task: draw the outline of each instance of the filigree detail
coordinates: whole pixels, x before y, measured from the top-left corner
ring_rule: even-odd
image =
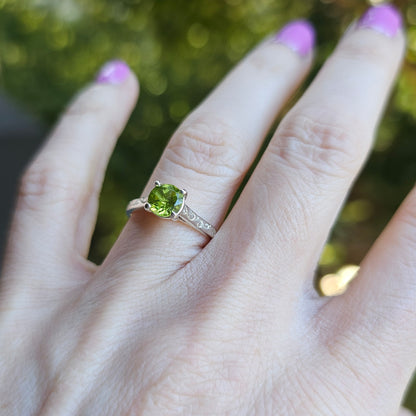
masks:
[[[212,225],[208,223],[208,222],[198,215],[190,208],[186,205],[185,205],[180,215],[180,219],[207,234],[211,236],[215,235],[215,230]]]

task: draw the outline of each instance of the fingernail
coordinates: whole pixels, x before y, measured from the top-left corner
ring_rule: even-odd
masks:
[[[315,42],[315,31],[312,25],[308,21],[304,20],[297,20],[291,22],[286,25],[276,34],[275,41],[285,45],[302,56],[306,56],[313,49]]]
[[[385,5],[376,6],[369,8],[362,16],[358,22],[358,28],[367,28],[372,29],[381,33],[389,37],[394,37],[400,29],[402,25],[402,18],[400,12],[393,5],[389,4],[383,4]]]
[[[120,84],[129,76],[130,70],[128,66],[124,61],[119,60],[115,60],[106,63],[100,70],[96,77],[96,82],[101,83],[116,84],[114,85]]]

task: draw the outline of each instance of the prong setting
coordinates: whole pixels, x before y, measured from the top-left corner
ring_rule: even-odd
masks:
[[[175,221],[179,220],[184,223],[189,225],[203,234],[212,238],[216,233],[215,228],[189,208],[185,201],[189,193],[184,189],[180,189],[170,184],[163,184],[159,181],[155,181],[155,188],[149,193],[148,197],[141,197],[130,201],[125,211],[129,217],[135,211],[139,209],[143,209],[163,219],[169,219]]]

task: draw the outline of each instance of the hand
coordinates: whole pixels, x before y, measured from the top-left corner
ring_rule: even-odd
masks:
[[[74,100],[23,177],[5,261],[0,296],[0,414],[25,416],[106,415],[361,415],[392,416],[400,413],[400,402],[415,365],[416,319],[416,191],[412,191],[361,265],[361,271],[343,297],[320,298],[313,289],[313,274],[322,248],[346,194],[368,154],[376,127],[404,53],[404,38],[398,13],[386,5],[369,11],[345,35],[316,78],[281,123],[229,216],[223,221],[233,196],[279,111],[306,74],[312,60],[313,32],[306,22],[294,22],[263,43],[238,65],[202,104],[188,116],[171,139],[142,195],[148,195],[155,179],[189,190],[188,204],[219,230],[211,241],[184,224],[163,220],[143,210],[135,212],[103,264],[97,267],[86,260],[97,209],[99,192],[108,158],[137,98],[137,80],[124,63],[114,61],[105,67],[96,81]]]

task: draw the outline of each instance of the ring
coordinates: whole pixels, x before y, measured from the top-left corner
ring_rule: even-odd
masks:
[[[152,213],[161,218],[166,219],[170,219],[174,221],[179,220],[195,229],[204,235],[211,237],[215,237],[216,231],[214,227],[185,204],[186,199],[188,194],[186,190],[178,188],[170,184],[162,184],[156,180],[155,186],[149,194],[147,198],[143,197],[131,200],[125,210],[129,218],[134,211],[144,208],[147,211]]]

